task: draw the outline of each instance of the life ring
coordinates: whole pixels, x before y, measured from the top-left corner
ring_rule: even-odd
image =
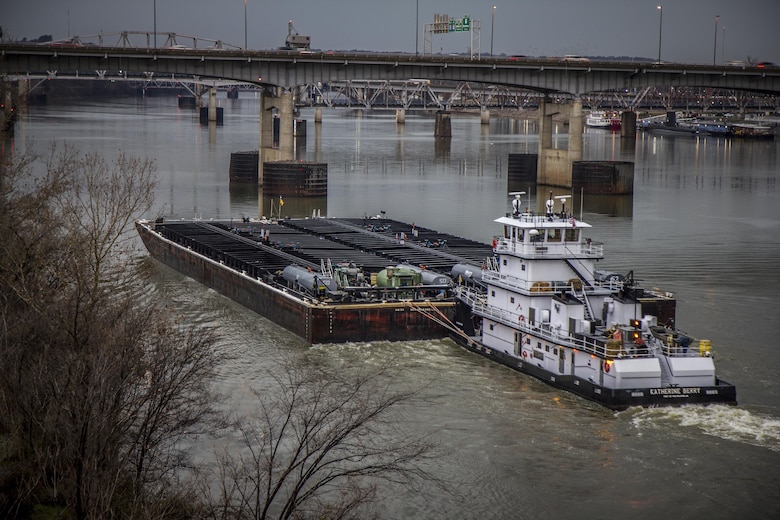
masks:
[[[603,368],[605,373],[608,373],[610,370],[612,363],[610,360],[606,360],[603,364]]]
[[[527,357],[527,352],[525,351],[522,352],[522,357],[525,358]]]
[[[520,315],[519,318],[519,322],[525,322],[525,318],[524,315]]]

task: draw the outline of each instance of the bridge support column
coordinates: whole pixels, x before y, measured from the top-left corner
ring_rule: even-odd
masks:
[[[632,111],[623,111],[621,115],[621,137],[630,138],[636,138],[636,124],[637,116],[636,112]]]
[[[451,113],[444,111],[438,111],[436,114],[435,123],[434,136],[440,138],[452,138],[451,127]]]
[[[540,105],[540,142],[538,159],[537,180],[539,184],[564,187],[572,187],[572,162],[582,160],[583,134],[582,101],[577,99],[567,104],[555,104],[544,100]],[[552,147],[553,116],[559,114],[569,119],[569,129],[568,150],[557,149]]]
[[[258,170],[258,184],[263,185],[263,163],[274,161],[288,161],[293,159],[294,151],[294,137],[293,133],[294,113],[293,94],[288,92],[284,92],[274,95],[264,90],[261,94],[259,121],[260,119]],[[274,143],[274,111],[279,118],[279,138],[278,143]]]
[[[216,88],[212,86],[209,90],[208,115],[208,119],[209,123],[216,122],[217,120],[217,113],[216,92]]]
[[[482,108],[480,113],[481,123],[483,125],[489,125],[490,121],[490,111],[487,109]]]
[[[317,107],[319,108],[315,108],[314,113],[314,120],[315,124],[317,123],[321,123],[322,121],[322,108]]]
[[[28,107],[29,97],[29,79],[19,79],[17,82],[16,108],[19,113],[26,113]]]
[[[396,123],[401,125],[405,124],[405,109],[397,109],[395,115]]]

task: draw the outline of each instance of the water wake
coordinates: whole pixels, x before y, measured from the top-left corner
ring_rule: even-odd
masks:
[[[775,417],[737,407],[716,406],[685,406],[677,408],[665,408],[643,409],[635,414],[632,419],[632,423],[636,428],[641,430],[663,428],[673,424],[688,428],[694,428],[704,434],[728,440],[765,448],[780,453],[780,419]]]

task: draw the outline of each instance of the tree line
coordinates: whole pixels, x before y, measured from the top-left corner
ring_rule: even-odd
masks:
[[[268,367],[273,385],[254,392],[253,415],[235,418],[215,389],[214,379],[226,358],[215,346],[218,331],[186,323],[165,301],[149,291],[139,271],[140,262],[133,222],[153,209],[156,174],[155,162],[118,153],[112,160],[98,154],[52,148],[44,157],[26,151],[2,160],[0,172],[0,394],[0,516],[7,518],[119,519],[176,518],[366,518],[380,493],[382,481],[408,490],[425,480],[447,489],[429,470],[438,450],[428,440],[400,431],[404,408],[426,398],[422,389],[396,390],[386,369],[350,376],[331,368],[291,359]],[[221,437],[223,446],[206,465],[195,462],[186,447],[208,435]]]

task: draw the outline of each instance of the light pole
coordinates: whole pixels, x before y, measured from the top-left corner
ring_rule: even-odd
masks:
[[[416,3],[416,16],[415,39],[415,55],[419,55],[418,49],[419,31],[419,0],[417,0]]]
[[[717,39],[718,25],[719,17],[717,14],[715,17],[715,24],[714,39],[713,60],[713,65],[716,65],[716,59]]]
[[[657,8],[659,11],[659,28],[658,51],[658,62],[660,65],[661,59],[661,52],[662,30],[662,6],[658,4]]]
[[[493,7],[492,5],[491,23],[491,27],[490,54],[491,58],[493,55],[493,41],[494,17],[496,8],[495,4]]]
[[[244,0],[244,50],[246,51],[248,47],[247,46],[247,0]]]

